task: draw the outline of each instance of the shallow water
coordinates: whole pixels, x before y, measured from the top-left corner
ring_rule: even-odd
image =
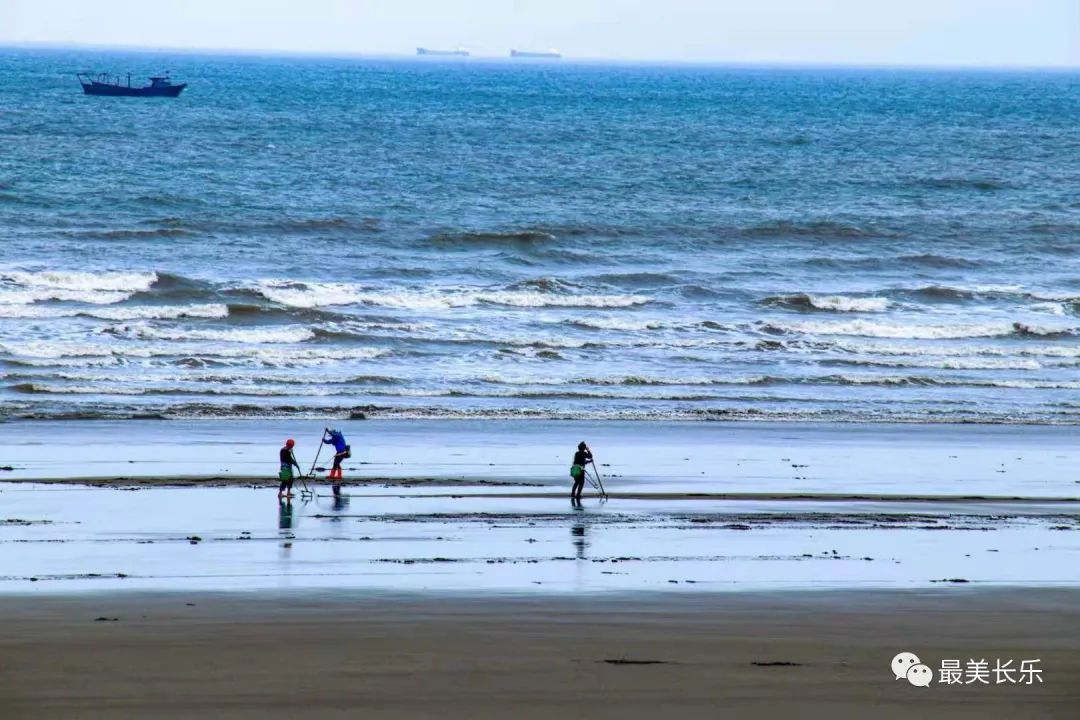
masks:
[[[963,426],[500,421],[365,421],[343,426],[355,449],[341,500],[332,497],[324,478],[310,481],[319,496],[281,508],[276,502],[273,475],[279,438],[295,434],[302,464],[315,454],[305,420],[23,422],[5,426],[0,460],[16,465],[0,488],[0,593],[110,589],[192,589],[342,588],[568,592],[619,590],[721,590],[838,587],[926,587],[957,577],[976,584],[1077,585],[1080,547],[1080,458],[1068,427]],[[570,506],[566,473],[575,439],[584,437],[594,447],[611,499],[588,497],[580,510]],[[133,478],[119,489],[25,482],[32,477]],[[181,476],[194,487],[150,487],[138,482]],[[215,482],[238,482],[240,487],[211,487]]]
[[[507,486],[483,488],[483,492],[522,493],[565,491],[569,485],[568,471],[577,441],[588,440],[609,491],[637,493],[802,493],[1075,498],[1080,492],[1080,459],[1072,429],[1063,427],[874,425],[839,424],[516,421],[388,420],[339,423],[353,447],[353,458],[345,464],[348,478],[434,478],[512,483]],[[297,439],[296,455],[305,471],[313,465],[323,424],[300,420],[190,420],[149,422],[103,421],[7,423],[0,438],[0,465],[15,468],[0,473],[2,479],[196,476],[253,479],[275,483],[278,449],[289,436]],[[445,488],[414,488],[412,492],[447,493]],[[328,464],[323,450],[319,466]]]
[[[903,503],[863,504],[756,502],[586,501],[582,509],[573,509],[566,499],[433,498],[400,493],[336,499],[327,496],[279,507],[271,491],[234,488],[121,490],[44,486],[5,487],[2,496],[7,517],[0,526],[1,593],[25,593],[134,589],[241,590],[301,588],[364,588],[390,590],[538,592],[583,592],[617,590],[721,590],[810,588],[922,587],[959,579],[982,585],[1079,585],[1080,519],[1074,507],[1057,505],[929,507]]]
[[[333,415],[529,417],[772,418],[1075,423],[1080,417],[1080,275],[1077,271],[1080,78],[1077,74],[665,67],[176,56],[4,49],[0,61],[7,88],[0,103],[0,242],[0,413],[8,417]],[[148,74],[164,65],[192,86],[175,101],[147,102],[83,97],[71,72],[88,67]]]

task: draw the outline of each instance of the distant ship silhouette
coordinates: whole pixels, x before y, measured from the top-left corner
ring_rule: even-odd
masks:
[[[546,51],[524,51],[515,49],[511,49],[510,54],[511,57],[520,58],[537,58],[558,59],[562,57],[561,53],[554,49],[550,49]]]
[[[459,47],[451,50],[441,49],[433,49],[422,47],[417,47],[416,51],[418,56],[458,56],[467,57],[470,55],[469,51]]]
[[[135,87],[131,86],[131,74],[128,72],[126,85],[121,83],[119,77],[106,74],[93,75],[89,73],[77,73],[85,95],[140,97],[176,97],[187,87],[187,83],[173,84],[168,74],[150,77],[150,85]]]

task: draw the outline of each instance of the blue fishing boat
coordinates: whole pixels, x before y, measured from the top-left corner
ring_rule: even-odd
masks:
[[[150,84],[142,86],[131,86],[131,73],[127,74],[126,84],[122,83],[119,77],[106,74],[93,75],[89,73],[76,73],[85,94],[103,96],[148,97],[177,97],[187,87],[187,83],[173,84],[168,74],[150,77]]]

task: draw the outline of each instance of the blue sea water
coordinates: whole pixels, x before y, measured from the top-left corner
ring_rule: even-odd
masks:
[[[517,62],[202,56],[4,49],[0,55],[0,413],[7,417],[320,415],[738,419],[743,418],[1077,423],[1080,408],[1080,73],[748,68]],[[146,76],[165,69],[191,86],[176,100],[86,97],[73,73],[89,69]]]

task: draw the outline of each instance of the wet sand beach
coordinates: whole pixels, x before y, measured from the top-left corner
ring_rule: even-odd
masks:
[[[526,484],[569,490],[568,468],[576,442],[587,439],[612,492],[830,494],[1080,497],[1080,461],[1074,428],[1063,426],[926,424],[653,422],[510,420],[368,420],[333,422],[352,442],[353,458],[345,464],[348,481],[431,479]],[[83,481],[122,478],[203,480],[208,484],[273,483],[277,473],[277,450],[288,436],[297,439],[296,455],[304,469],[330,464],[326,450],[314,461],[326,419],[20,422],[5,424],[0,453],[0,481],[33,480]]]
[[[103,594],[40,598],[4,597],[0,603],[6,621],[0,639],[0,689],[7,718],[346,718],[525,718],[584,717],[597,718],[718,717],[726,713],[749,718],[1072,718],[1080,704],[1080,611],[1075,590],[949,591],[541,596],[404,595],[379,593]],[[912,651],[936,673],[943,659],[999,659],[1039,659],[1043,682],[916,686],[894,678],[889,661],[900,651]]]
[[[5,438],[6,482],[0,483],[0,609],[6,621],[0,634],[0,700],[11,718],[368,717],[389,718],[582,717],[837,717],[1066,718],[1080,708],[1080,515],[1072,438],[1060,428],[736,426],[509,423],[500,432],[463,423],[365,424],[350,428],[357,452],[338,498],[322,479],[312,481],[313,496],[278,504],[272,481],[274,439],[301,433],[290,423],[169,423],[134,424],[119,443],[110,423],[69,423],[58,437],[50,426],[18,425]],[[1038,660],[1044,682],[914,686],[890,673],[890,660],[900,651],[913,651],[937,674],[943,660]],[[569,503],[564,437],[594,439],[611,496]]]

